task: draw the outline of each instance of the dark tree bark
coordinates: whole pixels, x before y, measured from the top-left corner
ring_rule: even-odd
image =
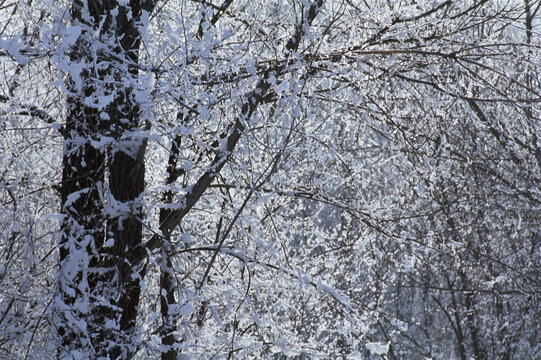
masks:
[[[65,306],[59,327],[59,334],[64,351],[92,348],[92,357],[129,358],[132,350],[129,345],[134,335],[140,291],[140,276],[138,268],[129,262],[129,251],[142,242],[141,203],[145,176],[144,157],[146,142],[132,135],[141,128],[140,108],[135,100],[133,84],[138,75],[138,61],[141,38],[139,23],[143,11],[151,13],[155,1],[131,1],[125,6],[116,1],[78,0],[73,2],[71,11],[72,25],[81,32],[69,55],[70,65],[77,64],[83,70],[67,82],[70,95],[68,99],[69,109],[66,123],[62,186],[62,210],[65,215],[60,250],[61,279],[60,294]],[[109,99],[107,105],[99,104],[104,98]]]
[[[160,268],[160,309],[162,320],[162,331],[161,338],[162,344],[166,347],[161,355],[161,360],[174,360],[177,356],[177,352],[173,347],[176,341],[174,335],[177,327],[170,312],[171,305],[176,304],[175,291],[176,283],[170,257],[169,244],[162,244],[162,258]],[[173,184],[184,171],[177,171],[178,156],[180,155],[181,136],[177,135],[173,140],[171,146],[171,150],[168,161],[167,170],[169,175],[166,181],[167,186]],[[163,207],[160,211],[160,224],[169,216],[171,210]],[[164,193],[163,203],[172,203],[174,193],[170,190]],[[178,120],[183,122],[184,118],[179,112]]]

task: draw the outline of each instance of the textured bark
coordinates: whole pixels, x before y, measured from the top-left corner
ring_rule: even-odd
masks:
[[[176,304],[175,293],[174,294],[176,282],[171,266],[172,265],[169,257],[165,250],[161,253],[163,257],[160,269],[160,288],[162,292],[160,299],[160,308],[162,319],[162,344],[166,347],[164,352],[162,352],[161,357],[162,360],[175,360],[177,357],[177,352],[173,347],[176,341],[174,334],[177,328],[175,321],[171,314],[170,305]]]
[[[152,12],[153,1],[141,2],[131,1],[127,6],[121,6],[115,1],[90,1],[74,1],[71,13],[73,26],[80,26],[82,33],[71,50],[70,61],[84,66],[79,78],[67,82],[70,95],[68,99],[69,111],[66,123],[62,187],[62,201],[65,218],[60,248],[61,274],[68,276],[73,267],[70,257],[75,258],[74,249],[78,249],[87,261],[79,264],[70,290],[63,282],[60,291],[63,301],[68,307],[76,305],[80,298],[89,302],[91,309],[80,311],[70,310],[72,315],[87,326],[75,331],[65,315],[58,329],[64,352],[81,349],[92,352],[92,357],[129,358],[133,349],[130,347],[135,331],[140,290],[139,270],[129,262],[128,255],[131,249],[142,243],[141,202],[145,176],[144,157],[146,142],[132,136],[141,127],[140,110],[134,99],[133,88],[128,85],[138,76],[137,64],[140,44],[139,21],[143,10]],[[102,110],[87,100],[97,93],[108,95],[112,100]],[[102,135],[114,139],[109,147],[99,145]],[[108,190],[103,184],[108,176]],[[104,247],[106,240],[114,245]],[[107,207],[122,210],[107,211]]]
[[[162,244],[162,259],[160,267],[160,309],[162,320],[162,325],[161,340],[165,348],[161,355],[161,360],[174,360],[177,356],[177,352],[173,347],[176,341],[174,333],[177,329],[174,319],[170,313],[171,305],[176,304],[175,293],[176,284],[168,249],[164,246],[169,244]],[[180,152],[180,148],[182,137],[178,135],[172,141],[167,167],[168,177],[165,184],[170,185],[176,181],[183,173],[183,171],[177,171],[178,159]],[[164,193],[163,199],[164,203],[172,203],[174,193],[170,190]],[[163,207],[160,211],[160,223],[164,221],[169,215],[171,210]],[[185,118],[180,113],[177,118],[180,122],[184,122]]]
[[[60,295],[64,303],[72,307],[85,288],[80,284],[84,277],[82,268],[73,268],[74,264],[69,262],[68,256],[75,250],[86,252],[90,252],[92,247],[99,248],[103,246],[105,230],[100,189],[103,185],[105,156],[104,152],[93,147],[90,142],[92,133],[99,133],[99,124],[93,110],[86,107],[76,98],[72,98],[69,103],[70,109],[66,123],[66,130],[63,161],[63,170],[61,196],[63,211],[66,217],[62,227],[62,236],[59,251],[61,270],[61,279],[70,278],[69,272],[76,271],[75,278],[61,289]],[[70,324],[62,322],[59,331],[64,349],[79,345],[74,342],[81,335],[75,334]],[[96,266],[98,261],[96,257],[92,257],[88,266]],[[77,139],[84,139],[83,144],[73,141]],[[76,196],[78,200],[72,201]]]

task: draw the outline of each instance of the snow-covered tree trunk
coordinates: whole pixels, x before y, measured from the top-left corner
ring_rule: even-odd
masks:
[[[69,106],[65,135],[62,186],[62,210],[65,216],[60,251],[60,301],[58,305],[60,320],[59,334],[62,338],[63,351],[84,354],[87,350],[94,357],[127,358],[132,350],[130,344],[136,334],[135,327],[140,290],[140,268],[130,262],[130,250],[142,242],[142,229],[141,214],[145,175],[144,158],[146,143],[139,133],[142,127],[137,92],[138,61],[141,38],[141,15],[152,11],[153,2],[92,1],[74,1],[71,11],[74,39],[69,58],[68,102]]]

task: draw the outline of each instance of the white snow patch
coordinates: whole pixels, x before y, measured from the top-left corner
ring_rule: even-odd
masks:
[[[23,47],[21,43],[18,38],[14,38],[9,40],[5,40],[0,37],[0,49],[4,49],[11,57],[21,64],[25,64],[29,63],[28,57],[21,55],[20,51]]]
[[[181,236],[181,240],[186,244],[190,244],[194,242],[194,241],[191,236],[191,233],[188,231]]]
[[[387,353],[389,349],[389,344],[388,342],[384,344],[379,342],[371,342],[366,344],[366,347],[372,354],[377,355],[383,355]]]
[[[185,316],[189,315],[193,312],[194,308],[194,306],[190,303],[188,303],[184,305],[179,309],[179,312],[180,314]]]
[[[103,245],[105,248],[114,246],[115,240],[114,242],[114,238],[110,238],[106,240]]]

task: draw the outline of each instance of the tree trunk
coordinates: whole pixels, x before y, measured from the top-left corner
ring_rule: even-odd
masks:
[[[80,34],[69,55],[69,67],[83,69],[75,73],[71,71],[67,87],[69,91],[63,162],[62,195],[62,210],[65,215],[60,250],[60,278],[59,333],[62,346],[59,356],[77,352],[93,357],[128,358],[132,352],[140,290],[141,271],[130,263],[130,250],[142,242],[142,225],[141,218],[145,171],[144,160],[146,142],[135,134],[141,127],[140,109],[135,100],[133,85],[137,78],[140,41],[139,23],[143,9],[150,13],[154,5],[153,1],[132,2],[123,6],[115,1],[74,1],[71,12],[73,28]]]

